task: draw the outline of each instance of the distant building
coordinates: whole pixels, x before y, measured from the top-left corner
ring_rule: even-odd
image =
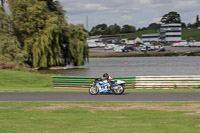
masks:
[[[98,46],[96,42],[100,40],[99,39],[98,37],[90,37],[92,38],[87,38],[87,43],[89,48],[94,48]]]
[[[159,33],[155,34],[143,34],[142,36],[142,40],[145,42],[152,42],[152,41],[169,43],[177,41],[181,41],[182,39],[182,31],[181,24],[175,23],[171,24],[162,24],[160,29]]]
[[[119,37],[123,36],[125,34],[117,34],[115,35],[105,35],[91,36],[88,38],[87,39],[87,43],[89,48],[102,47],[103,47],[107,44],[117,43],[119,41]]]
[[[152,42],[154,41],[158,42],[159,41],[160,35],[157,33],[153,34],[143,34],[142,37],[143,42]]]
[[[163,24],[162,26],[161,24],[160,33],[160,42],[170,42],[181,41],[182,39],[182,31],[181,24]]]
[[[142,39],[141,39],[138,37],[133,37],[129,38],[120,40],[125,44],[131,45],[139,43],[143,43]]]

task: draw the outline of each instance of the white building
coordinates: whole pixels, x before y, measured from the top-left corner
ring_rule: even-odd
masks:
[[[182,37],[182,33],[181,30],[182,32],[181,24],[163,24],[162,26],[161,24],[160,33],[160,40],[158,41],[163,42],[171,42],[180,41],[182,40],[181,35]]]
[[[87,41],[88,47],[91,48],[96,48],[97,46],[97,45],[96,41],[100,41],[99,40],[98,38],[88,38]]]
[[[171,24],[162,24],[160,29],[159,33],[155,34],[143,34],[142,36],[142,40],[145,42],[150,42],[154,41],[159,42],[167,42],[169,43],[177,41],[181,41],[182,39],[182,31],[181,24],[175,23]]]
[[[153,34],[143,34],[142,37],[142,41],[145,42],[151,42],[155,41],[158,42],[159,40],[160,35],[157,33]]]
[[[138,37],[131,37],[133,38],[122,39],[121,41],[125,44],[131,45],[139,43],[143,43],[142,39],[141,39]]]
[[[87,38],[87,43],[89,48],[102,47],[106,46],[105,45],[102,41],[100,37],[99,39],[99,36],[95,36],[93,37]]]

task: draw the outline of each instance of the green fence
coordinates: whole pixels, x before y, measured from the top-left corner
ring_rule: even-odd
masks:
[[[54,76],[52,77],[53,79],[53,87],[56,88],[89,88],[89,86],[93,83],[94,79],[99,78],[101,77],[82,77],[78,76],[80,77],[74,76]],[[112,77],[116,80],[122,80],[126,82],[126,87],[125,87],[126,89],[133,88],[134,88],[135,82],[135,77]]]
[[[126,89],[173,89],[180,88],[178,89],[188,88],[186,89],[193,88],[200,88],[200,76],[197,75],[193,76],[146,76],[126,77],[114,77],[115,80],[122,80],[126,82]],[[99,78],[101,77],[85,77],[65,76],[54,76],[53,79],[53,87],[56,88],[89,88],[89,86],[93,83],[94,79]]]

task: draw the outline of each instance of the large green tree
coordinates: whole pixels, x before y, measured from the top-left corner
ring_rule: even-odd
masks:
[[[22,65],[23,63],[23,53],[22,53],[20,48],[20,44],[17,39],[14,35],[14,33],[11,26],[11,20],[9,15],[5,12],[4,8],[0,6],[0,62],[13,63],[18,65]]]
[[[49,6],[48,6],[47,2],[43,1],[33,0],[9,0],[9,2],[12,14],[13,22],[13,27],[24,51],[26,52],[26,59],[29,64],[34,67],[46,67],[55,65],[59,65],[61,62],[61,52],[60,45],[62,37],[63,30],[67,29],[66,28],[66,22],[63,18],[56,14],[56,12],[50,10]]]
[[[68,47],[67,45],[69,52],[69,59],[71,63],[72,61],[72,65],[77,66],[83,65],[85,61],[88,61],[88,46],[86,40],[86,39],[88,35],[86,31],[84,31],[84,29],[83,25],[76,25],[70,24],[69,27],[69,31],[70,29],[68,36],[69,34],[68,39],[69,37]]]
[[[176,12],[172,11],[168,13],[164,15],[163,15],[160,21],[163,23],[167,24],[174,23],[181,23],[181,18],[180,14],[179,14]]]
[[[75,38],[70,38],[70,34],[71,27],[69,27],[65,18],[65,12],[62,7],[58,1],[48,0],[9,0],[9,3],[12,14],[13,24],[13,28],[17,37],[26,56],[25,59],[28,64],[34,67],[46,67],[58,65],[62,64],[62,58],[72,58],[65,55],[71,55],[65,52],[70,53],[72,49],[65,50],[72,45],[77,45],[72,43]],[[83,65],[84,63],[80,57],[73,57],[82,63],[75,63],[71,62],[75,65]],[[84,59],[88,54],[82,55]],[[85,41],[84,39],[80,41]],[[79,34],[78,32],[75,33]],[[77,46],[72,46],[75,47]]]

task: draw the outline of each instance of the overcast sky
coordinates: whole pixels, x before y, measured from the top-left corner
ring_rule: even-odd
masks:
[[[194,23],[197,15],[200,15],[200,0],[59,0],[64,8],[67,12],[66,16],[69,23],[78,24],[82,24],[86,25],[86,15],[89,19],[89,29],[98,24],[104,23],[110,25],[116,23],[121,26],[127,24],[136,26],[136,28],[145,27],[154,22],[159,22],[160,18],[165,14],[171,11],[175,11],[179,13],[183,22],[190,23]]]

